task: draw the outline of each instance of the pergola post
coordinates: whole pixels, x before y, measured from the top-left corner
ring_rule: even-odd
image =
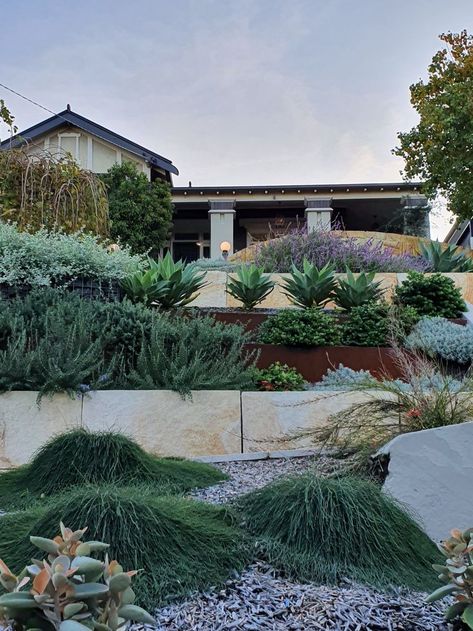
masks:
[[[231,245],[229,249],[225,248],[228,255],[232,254],[234,250],[234,230],[235,200],[226,201],[220,200],[209,200],[210,209],[208,214],[210,219],[210,258],[221,258],[222,254],[221,244],[226,242]]]
[[[310,232],[313,230],[330,231],[331,227],[332,207],[331,208],[332,198],[305,198],[305,213],[307,224],[307,231]]]

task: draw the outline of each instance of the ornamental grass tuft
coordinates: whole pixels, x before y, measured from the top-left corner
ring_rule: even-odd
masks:
[[[147,453],[136,443],[122,434],[111,432],[91,432],[84,429],[79,429],[57,436],[41,447],[29,464],[0,474],[0,505],[2,509],[26,505],[35,499],[54,495],[83,484],[119,484],[125,486],[144,484],[150,485],[160,492],[182,492],[211,485],[223,480],[227,477],[214,467],[203,463],[173,458],[159,458]]]
[[[75,530],[82,524],[88,524],[87,536],[92,540],[111,541],[110,557],[119,559],[125,570],[142,569],[134,582],[138,605],[150,609],[173,598],[186,595],[195,590],[201,590],[224,581],[232,571],[242,569],[248,558],[248,548],[244,534],[233,522],[232,517],[226,509],[175,496],[157,497],[153,487],[122,488],[104,485],[99,487],[86,486],[54,498],[44,505],[0,517],[0,558],[7,559],[12,571],[21,571],[26,561],[38,554],[28,538],[33,534],[52,539],[57,533],[57,521],[61,520]]]
[[[395,501],[382,493],[380,488],[373,483],[354,478],[324,478],[309,473],[277,481],[242,498],[239,505],[244,514],[249,531],[256,536],[266,557],[295,580],[334,584],[344,577],[376,587],[402,586],[425,590],[437,585],[430,566],[439,556],[435,545],[410,517]]]

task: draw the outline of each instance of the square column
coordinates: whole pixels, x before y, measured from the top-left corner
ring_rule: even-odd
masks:
[[[234,211],[235,200],[226,201],[220,200],[209,200],[210,209],[208,214],[210,219],[210,258],[222,258],[221,244],[225,242],[229,243],[230,247],[227,251],[229,255],[233,254],[234,248],[234,223],[235,209]]]
[[[331,226],[332,206],[331,208],[332,198],[305,198],[305,214],[307,222],[307,231],[311,232],[312,230],[329,231],[331,230]]]

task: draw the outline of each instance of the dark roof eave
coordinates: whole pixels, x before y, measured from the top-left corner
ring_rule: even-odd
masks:
[[[112,131],[76,113],[66,109],[58,114],[47,119],[0,143],[0,149],[20,147],[25,141],[31,141],[66,124],[73,125],[106,141],[146,160],[150,165],[178,175],[179,171],[168,159],[139,145]]]
[[[295,192],[309,194],[347,192],[363,192],[374,191],[378,192],[393,191],[419,192],[422,186],[422,182],[394,182],[389,183],[328,184],[279,185],[235,186],[207,186],[173,187],[171,192],[176,195],[183,194],[193,194],[202,192],[203,194],[210,195],[220,193],[242,194],[267,192],[272,193]]]

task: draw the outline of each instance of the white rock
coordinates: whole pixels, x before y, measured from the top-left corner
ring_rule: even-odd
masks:
[[[388,493],[407,506],[430,537],[435,540],[445,539],[452,528],[466,529],[473,526],[473,422],[420,431],[398,436],[380,450],[380,453],[390,454],[389,473],[383,488]]]

